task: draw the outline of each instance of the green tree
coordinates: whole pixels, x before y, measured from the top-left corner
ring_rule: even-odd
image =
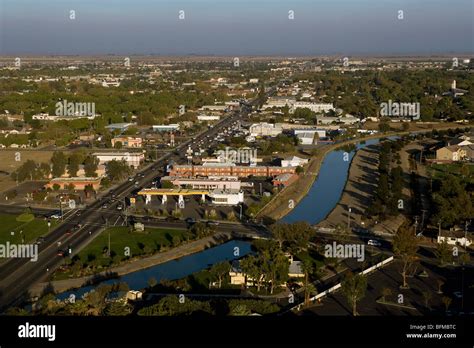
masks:
[[[216,264],[211,267],[210,272],[213,276],[218,282],[218,287],[221,288],[224,277],[228,274],[230,270],[230,266],[229,262],[225,261]]]
[[[393,240],[393,250],[396,256],[400,258],[402,265],[401,272],[403,283],[402,288],[408,288],[407,279],[407,275],[410,268],[414,263],[418,259],[416,255],[418,250],[418,241],[414,233],[406,226],[402,226],[397,232]]]
[[[55,151],[52,156],[51,160],[52,166],[52,173],[53,177],[59,177],[63,175],[65,171],[67,162],[67,159],[63,152],[59,151]]]
[[[365,276],[361,275],[356,275],[349,273],[344,279],[341,283],[341,288],[344,295],[345,295],[348,302],[351,307],[353,316],[357,316],[357,302],[361,300],[365,295],[367,287],[367,280]]]
[[[87,156],[84,162],[84,169],[86,177],[97,177],[97,171],[99,163],[99,159],[94,156],[91,155]]]

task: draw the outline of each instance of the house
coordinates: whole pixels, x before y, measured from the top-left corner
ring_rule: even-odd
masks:
[[[471,160],[469,161],[474,162],[474,144],[472,145],[470,145],[463,147],[463,149],[466,153],[466,159]]]
[[[286,187],[290,185],[298,179],[298,175],[296,174],[291,174],[285,173],[287,174],[282,174],[275,177],[272,181],[273,186],[276,187]]]
[[[465,158],[466,156],[466,151],[461,147],[457,145],[451,145],[449,146],[443,147],[437,150],[436,153],[436,161],[442,162],[446,162],[459,161]]]
[[[294,167],[303,166],[309,162],[309,160],[307,159],[300,158],[296,156],[292,156],[281,160],[281,167]]]
[[[111,143],[114,148],[117,143],[121,143],[123,147],[130,148],[141,148],[142,146],[142,138],[138,137],[123,136],[119,136],[112,139],[111,138]]]
[[[467,234],[462,230],[455,230],[453,231],[441,231],[437,238],[437,242],[441,244],[445,242],[450,245],[457,245],[466,246],[468,247],[473,243],[472,236],[471,236]]]

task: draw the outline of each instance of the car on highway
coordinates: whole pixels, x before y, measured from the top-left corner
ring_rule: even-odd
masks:
[[[380,241],[371,239],[372,240],[368,240],[367,244],[373,246],[380,246],[383,244]]]
[[[215,221],[208,221],[207,224],[209,226],[218,226],[219,224],[219,222]]]
[[[59,249],[57,253],[57,256],[64,257],[66,257],[68,254],[67,250],[61,249]]]
[[[105,202],[102,206],[102,209],[107,209],[108,208],[108,204],[106,203]]]
[[[122,210],[123,208],[122,204],[118,204],[116,208],[118,210]]]
[[[38,237],[35,243],[35,244],[39,245],[42,244],[45,240],[45,238],[43,237]]]

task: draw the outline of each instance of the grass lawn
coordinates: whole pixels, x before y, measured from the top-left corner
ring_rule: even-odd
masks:
[[[130,232],[129,227],[112,227],[104,231],[98,236],[77,255],[84,264],[96,261],[103,266],[110,265],[110,259],[104,256],[104,251],[108,246],[108,237],[110,232],[111,250],[114,263],[119,262],[128,258],[125,254],[126,247],[130,248],[131,257],[146,254],[150,254],[160,250],[163,246],[171,246],[180,241],[191,238],[191,234],[189,231],[180,229],[148,228],[143,232]]]
[[[44,235],[48,233],[48,228],[46,220],[40,218],[36,218],[30,222],[25,223],[16,221],[17,215],[0,214],[0,244],[4,244],[8,241],[11,243],[21,244],[22,240],[20,232],[22,230],[25,237],[25,241],[26,243],[35,241],[38,237]],[[51,230],[56,223],[52,221]],[[14,235],[10,234],[14,231]]]
[[[461,169],[463,165],[460,163],[451,163],[449,164],[431,164],[430,169],[434,179],[438,179],[440,180],[444,179],[447,175],[452,174],[461,177]],[[464,164],[468,169],[469,167],[469,174],[465,181],[474,182],[474,165],[468,164]]]

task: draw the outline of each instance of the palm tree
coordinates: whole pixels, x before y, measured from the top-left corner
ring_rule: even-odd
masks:
[[[308,260],[304,260],[301,264],[302,271],[304,272],[304,304],[305,306],[309,306],[310,302],[310,290],[312,290],[309,285],[313,285],[309,283],[309,276],[313,271],[314,270],[311,261]],[[313,287],[313,291],[315,289],[314,285]]]

